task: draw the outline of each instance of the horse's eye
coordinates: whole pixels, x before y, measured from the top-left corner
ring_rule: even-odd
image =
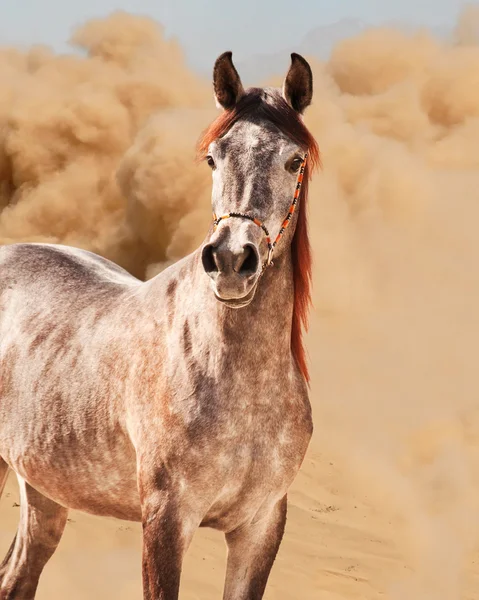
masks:
[[[302,159],[298,157],[296,158],[294,158],[292,162],[290,164],[289,169],[291,173],[295,173],[298,172],[299,168],[300,168],[302,163]]]
[[[206,158],[206,160],[209,166],[213,169],[215,168],[215,163],[213,159],[209,154]]]

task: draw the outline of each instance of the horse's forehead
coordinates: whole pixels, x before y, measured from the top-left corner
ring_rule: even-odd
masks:
[[[234,125],[228,133],[222,138],[216,141],[215,145],[218,151],[223,158],[229,154],[234,153],[236,156],[253,152],[257,155],[276,153],[281,154],[293,146],[292,142],[279,130],[271,124],[251,121],[240,121]]]

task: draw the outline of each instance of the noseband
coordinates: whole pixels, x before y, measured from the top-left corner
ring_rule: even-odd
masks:
[[[298,176],[293,199],[286,217],[282,224],[278,234],[272,244],[271,239],[268,229],[259,219],[251,215],[235,212],[231,212],[217,218],[213,212],[213,221],[214,229],[216,229],[220,222],[229,218],[241,218],[249,220],[262,229],[265,235],[268,248],[268,253],[267,258],[263,265],[262,271],[264,271],[266,267],[273,264],[273,254],[276,246],[290,222],[295,211],[299,197],[308,153],[306,153],[301,164]]]

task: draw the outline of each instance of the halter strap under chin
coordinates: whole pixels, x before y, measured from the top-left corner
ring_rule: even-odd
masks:
[[[251,221],[262,229],[265,234],[268,248],[268,255],[266,260],[263,265],[263,271],[268,266],[273,264],[273,254],[276,246],[290,222],[297,206],[304,174],[308,153],[306,153],[301,164],[298,176],[293,199],[286,217],[282,224],[278,233],[273,243],[271,243],[271,238],[268,230],[264,224],[254,216],[237,212],[231,212],[217,218],[213,212],[213,221],[214,229],[216,229],[220,222],[229,218],[243,218]]]

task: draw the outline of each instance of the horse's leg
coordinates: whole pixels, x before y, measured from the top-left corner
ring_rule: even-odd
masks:
[[[176,502],[167,500],[155,509],[145,513],[143,520],[143,588],[144,600],[178,600],[181,573],[183,558],[201,519],[192,519],[191,514],[178,508]]]
[[[146,481],[140,476],[139,486],[142,509],[143,543],[143,600],[178,600],[182,564],[184,556],[192,540],[194,533],[200,524],[206,508],[194,494],[194,507],[187,501],[185,494],[178,491],[166,472],[162,474],[157,474],[153,482],[149,477]]]
[[[21,498],[20,521],[15,539],[7,558],[0,582],[0,600],[30,600],[34,598],[40,575],[45,565],[54,552],[59,542],[66,523],[68,510],[47,498],[35,490],[22,478],[18,477]]]
[[[258,514],[252,522],[244,525],[226,535],[228,550],[227,570],[223,600],[262,600],[269,575],[278,551],[283,535],[286,521],[287,499],[285,495],[267,514]]]

